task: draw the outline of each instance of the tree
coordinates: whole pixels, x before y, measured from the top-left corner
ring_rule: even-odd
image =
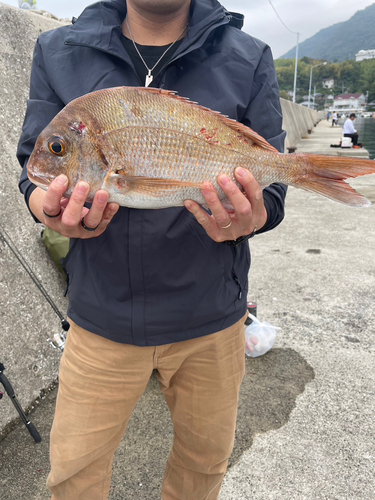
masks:
[[[280,93],[280,98],[282,98],[286,100],[290,100],[290,98],[288,94],[285,90],[281,90]]]
[[[336,94],[342,92],[342,86],[347,92],[354,93],[364,93],[369,92],[369,96],[368,102],[375,101],[375,59],[371,59],[358,62],[347,60],[340,63],[328,63],[314,69],[313,76],[312,86],[316,86],[318,92],[328,96],[333,90],[324,89],[322,83],[324,79],[333,78],[335,82]],[[275,65],[279,82],[280,91],[289,91],[293,89],[295,60],[291,59],[279,59],[275,61]],[[324,61],[309,59],[308,57],[304,57],[298,61],[297,87],[301,95],[297,101],[298,103],[302,96],[308,93],[310,80],[310,74],[312,65],[316,65]]]

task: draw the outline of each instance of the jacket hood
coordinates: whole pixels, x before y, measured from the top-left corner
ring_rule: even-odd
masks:
[[[83,44],[107,51],[114,48],[118,43],[121,35],[121,25],[126,15],[127,9],[126,4],[126,0],[106,0],[89,5],[69,28],[68,34],[65,41],[69,44]],[[192,0],[190,21],[186,38],[188,39],[190,44],[196,40],[201,34],[205,32],[208,26],[224,24],[230,24],[238,28],[242,27],[244,17],[240,14],[228,12],[217,0]]]

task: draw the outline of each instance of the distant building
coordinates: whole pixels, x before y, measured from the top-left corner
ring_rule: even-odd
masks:
[[[322,84],[324,88],[328,89],[332,89],[334,86],[334,80],[333,78],[329,78],[322,81]]]
[[[334,110],[346,113],[355,112],[361,111],[365,109],[366,103],[366,99],[364,94],[342,94],[335,97],[333,105],[329,110]]]
[[[360,50],[356,55],[355,53],[356,61],[356,62],[361,61],[367,59],[371,59],[375,58],[375,49],[371,49],[373,50]]]
[[[315,109],[319,106],[311,100],[310,105],[310,106],[309,105],[309,101],[307,100],[300,103],[300,105],[307,107],[311,107],[309,108],[311,109]]]

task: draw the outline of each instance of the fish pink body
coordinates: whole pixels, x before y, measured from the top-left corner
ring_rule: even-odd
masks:
[[[212,182],[221,199],[225,197],[217,182],[217,176],[223,172],[234,180],[234,168],[241,167],[249,169],[261,186],[279,182],[313,191],[351,206],[367,206],[371,203],[346,184],[343,179],[375,172],[375,162],[369,160],[302,154],[280,154],[264,139],[249,128],[218,113],[202,107],[169,91],[151,88],[119,87],[97,91],[78,98],[68,104],[40,134],[28,163],[28,175],[32,182],[45,189],[55,177],[64,172],[70,182],[65,196],[69,197],[78,181],[84,180],[90,184],[90,200],[98,189],[106,189],[110,195],[110,200],[127,207],[155,209],[183,205],[184,200],[191,199],[203,204],[205,201],[200,191],[203,181]]]

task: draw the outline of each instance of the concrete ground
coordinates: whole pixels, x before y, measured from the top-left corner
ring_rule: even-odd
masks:
[[[251,240],[252,265],[248,298],[258,303],[258,318],[280,327],[274,348],[262,357],[246,360],[246,374],[242,387],[235,447],[219,500],[372,500],[375,496],[374,476],[375,470],[374,392],[375,276],[375,208],[353,209],[307,192],[291,188],[288,193],[285,220],[277,229]],[[153,376],[134,412],[127,433],[116,454],[110,500],[160,500],[160,489],[164,467],[172,441],[172,430],[168,410]],[[2,500],[48,500],[45,482],[48,471],[48,435],[52,421],[56,391],[51,389],[29,416],[42,436],[42,442],[35,445],[23,425],[16,426],[0,444],[0,496]],[[319,122],[312,135],[298,143],[298,152],[337,153],[329,144],[340,141],[341,128],[330,129],[326,122]],[[375,203],[375,175],[353,181],[353,185]],[[9,399],[5,397],[0,403],[0,409],[12,407]],[[54,352],[55,363],[60,353]]]

